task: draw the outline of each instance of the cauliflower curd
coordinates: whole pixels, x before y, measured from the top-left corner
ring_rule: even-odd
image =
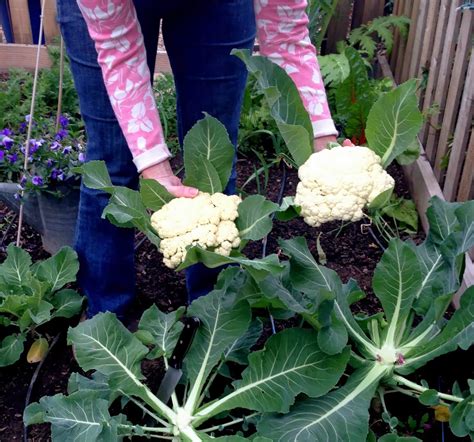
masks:
[[[151,216],[151,223],[161,240],[159,249],[164,257],[163,261],[166,266],[173,269],[177,267],[185,260],[187,247],[197,245],[205,249],[211,249],[215,252],[228,257],[232,249],[239,246],[240,242],[239,232],[234,222],[238,215],[238,206],[242,199],[236,195],[227,196],[221,193],[210,194],[206,193],[200,193],[194,198],[176,198],[167,203],[158,211]]]
[[[301,214],[308,225],[315,227],[319,226],[323,223],[335,220],[354,221],[360,220],[363,216],[363,209],[375,199],[378,195],[394,186],[394,179],[382,168],[380,157],[367,147],[359,146],[338,146],[312,154],[299,169],[298,174],[300,181],[297,187],[295,199],[295,204],[301,207]]]

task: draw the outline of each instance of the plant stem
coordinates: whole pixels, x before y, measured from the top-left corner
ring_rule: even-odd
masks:
[[[307,313],[302,313],[301,315],[305,321],[309,323],[315,330],[319,330],[321,329],[321,325],[319,321],[316,318],[316,317]]]
[[[165,421],[155,414],[149,410],[142,404],[134,398],[132,396],[126,395],[129,400],[130,400],[143,411],[158,422],[164,426],[170,425],[169,424],[169,423]]]
[[[399,375],[394,375],[393,380],[409,388],[410,388],[416,392],[422,393],[428,390],[428,388],[422,386],[403,377]],[[463,402],[464,398],[439,392],[438,393],[439,398],[444,399],[448,401],[455,402]],[[403,392],[405,391],[400,391]]]
[[[201,430],[199,430],[206,433],[219,430],[223,428],[230,427],[228,426],[234,425],[259,414],[258,411],[247,416],[245,416],[241,418],[237,418],[231,421],[218,425]]]
[[[140,426],[122,424],[118,424],[118,428],[121,428],[125,430],[128,430],[132,431],[131,435],[136,435],[136,433],[134,433],[135,429],[139,429],[146,432],[155,433],[170,433],[171,429],[171,428],[152,427]]]

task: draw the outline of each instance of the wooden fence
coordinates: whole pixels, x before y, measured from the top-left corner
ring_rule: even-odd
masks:
[[[472,53],[472,44],[474,21],[474,11],[461,8],[463,2],[459,0],[395,0],[394,13],[411,17],[411,25],[408,37],[405,41],[397,34],[390,64],[396,81],[400,83],[411,77],[422,78],[424,88],[419,92],[420,105],[423,111],[431,115],[421,131],[420,138],[427,158],[446,199],[450,201],[463,201],[474,198],[474,138],[472,130],[474,81],[474,57]]]

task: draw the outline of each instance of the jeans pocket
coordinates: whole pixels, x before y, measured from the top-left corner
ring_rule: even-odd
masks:
[[[63,24],[72,22],[80,20],[84,20],[83,19],[82,15],[76,0],[57,0],[57,15],[56,19],[59,24]]]

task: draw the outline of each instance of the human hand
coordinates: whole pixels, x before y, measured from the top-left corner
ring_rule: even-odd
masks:
[[[337,143],[337,137],[333,135],[328,135],[330,136],[325,136],[319,137],[314,139],[314,152],[318,152],[325,149],[330,142]],[[353,144],[349,139],[345,139],[342,144],[344,146],[353,146]]]
[[[198,195],[198,189],[183,185],[182,181],[173,173],[171,166],[168,160],[167,160],[153,166],[147,168],[142,171],[142,176],[147,179],[154,179],[164,186],[168,191],[170,193],[176,197],[181,197],[192,198]]]

